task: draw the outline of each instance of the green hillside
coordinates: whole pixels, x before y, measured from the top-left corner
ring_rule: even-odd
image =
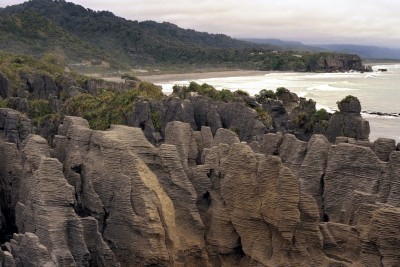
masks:
[[[275,45],[259,44],[234,39],[222,34],[210,34],[182,28],[168,22],[160,23],[149,21],[142,22],[127,20],[117,16],[107,11],[94,11],[63,0],[31,0],[22,4],[0,9],[0,48],[8,52],[24,53],[42,57],[46,53],[55,53],[62,58],[73,67],[80,70],[81,64],[106,69],[127,69],[138,68],[160,69],[183,71],[211,68],[295,71],[343,71],[351,69],[363,70],[360,57],[352,55],[325,53],[310,53],[306,51],[290,51],[282,49]]]
[[[199,53],[206,59],[214,55],[214,50],[230,48],[232,49],[258,48],[262,46],[251,43],[237,40],[221,34],[211,34],[199,32],[192,30],[186,30],[170,23],[158,23],[151,21],[140,22],[127,20],[116,16],[110,12],[104,11],[98,12],[64,1],[40,0],[32,0],[22,4],[8,7],[3,10],[3,13],[19,13],[30,9],[38,12],[52,21],[64,29],[101,50],[106,51],[111,56],[121,62],[132,65],[143,64],[150,64],[156,62],[165,62],[176,63],[183,62]]]
[[[110,64],[116,67],[120,67],[120,64],[113,60],[101,50],[94,46],[84,41],[60,27],[50,20],[33,10],[25,10],[19,13],[1,14],[0,19],[0,49],[8,52],[17,53],[28,54],[39,57],[49,53],[57,54],[59,58],[69,63],[80,63],[85,61],[91,64]]]

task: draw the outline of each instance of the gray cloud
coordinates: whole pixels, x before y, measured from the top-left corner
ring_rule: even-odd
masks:
[[[366,0],[362,1],[350,0],[278,0],[250,0],[246,1],[230,0],[205,0],[201,1],[187,0],[171,0],[167,1],[147,0],[123,0],[111,1],[73,0],[73,2],[95,10],[109,10],[119,16],[135,20],[154,20],[160,22],[166,21],[174,23],[181,27],[216,33],[223,33],[235,37],[278,38],[288,40],[301,41],[307,43],[342,43],[376,45],[392,47],[400,47],[400,18],[397,14],[400,9],[400,0]],[[1,6],[18,3],[23,1],[2,0]]]

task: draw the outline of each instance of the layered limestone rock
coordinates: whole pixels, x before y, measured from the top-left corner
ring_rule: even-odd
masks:
[[[400,207],[400,151],[393,151],[390,155],[388,164],[385,173],[382,178],[380,183],[379,198],[378,200],[383,203],[387,203],[388,204],[396,207]]]
[[[265,134],[261,144],[261,147],[260,152],[267,155],[277,155],[279,154],[279,150],[278,150],[281,145],[283,141],[283,134],[281,133],[274,134],[272,133],[267,133],[269,134]]]
[[[353,212],[353,208],[348,201],[354,197],[355,191],[359,191],[369,195],[374,195],[378,193],[379,182],[382,172],[384,174],[385,166],[369,148],[350,144],[342,143],[336,146],[332,146],[329,152],[326,170],[324,180],[324,186],[323,199],[324,211],[327,217],[327,220],[338,223],[343,223],[346,217]]]
[[[321,219],[323,219],[323,202],[322,198],[324,187],[324,177],[327,164],[328,152],[329,152],[330,144],[324,135],[313,135],[309,142],[308,141],[307,153],[299,169],[298,176],[301,188],[301,191],[310,195],[314,198],[317,204]]]
[[[67,179],[74,184],[81,200],[77,209],[83,214],[89,214],[97,218],[104,239],[113,251],[122,266],[138,266],[155,264],[161,266],[184,264],[198,266],[207,265],[207,255],[205,251],[203,225],[196,207],[196,191],[186,175],[185,168],[182,163],[186,162],[187,169],[188,151],[184,141],[177,145],[162,145],[158,150],[148,142],[140,129],[123,126],[114,126],[108,131],[92,131],[87,126],[87,122],[75,117],[66,117],[65,122],[59,132],[63,135],[57,136],[56,153],[65,164],[67,172]],[[182,123],[177,122],[170,125],[182,139],[188,134],[191,141],[191,129]],[[174,142],[180,139],[170,139]]]
[[[7,142],[15,143],[19,146],[22,142],[31,132],[31,121],[27,117],[23,115],[19,112],[11,109],[5,108],[0,108],[0,131],[2,131],[4,137]]]
[[[326,133],[328,140],[333,143],[336,139],[336,137],[342,136],[354,138],[357,140],[368,140],[370,131],[369,122],[363,119],[360,113],[361,111],[361,105],[359,100],[355,97],[348,96],[344,99],[338,103],[339,112],[335,112],[330,119],[328,127]]]
[[[396,144],[394,139],[383,138],[379,138],[373,142],[373,150],[380,160],[385,161],[389,161],[389,157],[392,152],[396,150]]]
[[[61,90],[56,85],[53,79],[49,76],[44,74],[40,74],[22,73],[20,76],[21,81],[24,85],[24,90],[29,93],[31,98],[40,99],[48,99],[52,97],[58,97]]]
[[[19,198],[19,190],[22,173],[22,168],[21,155],[15,143],[6,142],[3,137],[0,137],[0,153],[1,157],[0,164],[0,226],[1,242],[11,238],[13,233],[16,232],[15,217],[15,208]]]
[[[246,106],[245,101],[238,101],[227,103],[220,101],[216,101],[206,97],[200,96],[193,96],[186,99],[180,99],[176,97],[171,97],[158,101],[154,101],[140,100],[136,102],[134,111],[128,119],[128,125],[141,128],[150,142],[155,143],[156,139],[153,132],[160,132],[163,139],[165,139],[165,133],[168,123],[175,121],[188,123],[193,131],[200,131],[202,126],[210,127],[213,134],[216,134],[217,130],[221,128],[230,129],[238,133],[240,139],[245,141],[254,140],[261,140],[266,130],[266,126],[258,119],[258,115],[256,111]],[[153,125],[159,125],[158,129]],[[159,121],[152,121],[157,119]]]
[[[198,151],[197,144],[194,134],[189,124],[177,121],[175,121],[167,124],[165,131],[165,143],[175,145],[181,159],[182,166],[186,169],[190,166],[196,165],[196,160],[198,155]]]
[[[348,138],[338,138],[335,146],[322,135],[313,135],[308,143],[299,140],[289,134],[266,134],[261,142],[255,141],[261,154],[255,153],[249,145],[240,141],[236,133],[225,129],[219,129],[212,136],[212,128],[202,126],[199,131],[194,131],[190,123],[172,122],[165,126],[165,143],[155,147],[147,139],[141,128],[114,125],[107,131],[90,130],[87,120],[66,116],[53,143],[54,149],[50,149],[45,139],[34,135],[28,136],[19,151],[17,145],[0,137],[0,153],[4,155],[0,162],[0,185],[1,199],[0,226],[6,237],[1,240],[0,265],[8,266],[271,266],[399,266],[400,207],[399,182],[400,151],[393,151],[392,141],[380,140],[373,145]]]
[[[286,134],[283,139],[282,143],[279,148],[279,155],[286,167],[289,167],[296,175],[306,155],[307,151],[307,146],[308,146],[307,142],[301,141],[297,139],[294,135],[290,134]]]
[[[398,266],[400,263],[400,252],[399,248],[400,244],[400,209],[398,208],[388,206],[387,208],[383,206],[372,212],[370,224],[363,236],[364,237],[363,244],[362,253],[367,254],[363,261],[366,266]]]
[[[118,266],[108,246],[102,247],[103,251],[108,252],[105,258],[103,252],[92,256],[87,248],[84,234],[85,230],[79,218],[72,207],[75,201],[74,194],[74,188],[68,184],[62,172],[63,165],[56,159],[50,157],[50,149],[45,139],[35,135],[31,135],[26,139],[22,152],[23,163],[22,176],[19,189],[19,197],[15,212],[16,222],[19,234],[14,234],[11,244],[11,252],[15,260],[16,266],[49,266],[72,265],[83,266],[88,265],[90,261],[96,261],[98,257],[104,257],[103,264],[111,266]],[[99,234],[97,228],[91,234]],[[102,244],[94,244],[99,247]]]

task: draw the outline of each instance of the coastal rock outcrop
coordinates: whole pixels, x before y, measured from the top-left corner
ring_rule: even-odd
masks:
[[[353,138],[357,140],[368,140],[370,131],[369,122],[362,118],[360,113],[361,109],[361,105],[358,99],[352,96],[349,96],[339,102],[338,103],[339,111],[334,113],[330,119],[326,134],[329,141],[333,143],[337,137],[343,136]]]
[[[72,117],[67,117],[56,142],[56,153],[68,171],[67,178],[74,186],[80,197],[80,202],[77,208],[82,214],[90,214],[99,221],[99,228],[106,243],[110,245],[111,249],[122,266],[140,266],[152,264],[163,266],[171,264],[186,264],[199,266],[207,262],[202,230],[203,226],[199,214],[195,212],[196,194],[194,189],[187,177],[182,164],[188,155],[187,147],[183,144],[179,149],[171,145],[163,145],[158,149],[154,148],[146,139],[141,129],[122,126],[114,126],[108,131],[93,131],[89,129],[86,121]],[[176,130],[181,129],[182,139],[186,133],[177,121]]]
[[[6,141],[17,144],[19,146],[26,137],[30,134],[32,130],[31,125],[31,121],[25,116],[19,112],[11,109],[4,108],[0,108],[0,129]]]
[[[0,140],[0,151],[4,156],[0,162],[0,227],[1,231],[0,262],[3,266],[116,266],[266,266],[342,266],[395,266],[399,264],[398,235],[400,213],[399,176],[400,152],[393,150],[393,140],[383,140],[367,144],[351,138],[338,138],[337,144],[331,144],[324,135],[313,135],[309,142],[300,141],[292,134],[266,133],[262,140],[251,142],[258,145],[256,153],[246,142],[241,142],[235,132],[225,129],[218,129],[213,137],[212,128],[203,125],[198,132],[188,122],[176,121],[167,123],[165,130],[165,142],[156,147],[149,142],[141,128],[114,125],[107,131],[92,130],[84,118],[66,116],[50,148],[44,138],[31,134],[18,146],[1,135]]]
[[[135,127],[139,127],[145,132],[146,138],[153,143],[156,143],[155,132],[159,132],[163,140],[165,140],[165,130],[169,122],[178,121],[188,123],[194,131],[200,131],[202,126],[210,127],[214,135],[218,129],[223,128],[229,129],[235,132],[239,135],[240,140],[248,141],[253,140],[261,140],[266,131],[266,126],[258,117],[257,112],[250,108],[242,101],[226,103],[221,101],[215,101],[209,98],[201,96],[193,96],[186,99],[180,99],[176,97],[170,97],[161,101],[153,101],[141,100],[137,101],[135,109],[128,120],[128,125]]]
[[[311,61],[308,67],[308,71],[323,71],[327,72],[352,70],[363,71],[372,71],[372,69],[364,66],[360,57],[356,55],[344,54],[321,53],[319,57],[315,60]]]
[[[61,91],[59,87],[57,87],[54,81],[50,76],[43,74],[37,74],[23,73],[19,76],[21,80],[24,85],[24,90],[29,93],[30,97],[36,99],[48,99],[52,97],[58,97]]]

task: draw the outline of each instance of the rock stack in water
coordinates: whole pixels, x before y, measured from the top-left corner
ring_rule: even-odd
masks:
[[[309,142],[300,141],[290,134],[266,134],[262,140],[254,141],[251,146],[240,141],[236,133],[225,129],[214,130],[202,124],[201,131],[194,131],[189,123],[171,122],[165,126],[165,143],[157,147],[148,142],[142,129],[125,126],[112,126],[108,131],[95,131],[90,129],[85,119],[66,116],[50,148],[45,139],[35,135],[16,134],[3,121],[14,121],[12,112],[2,110],[0,142],[0,192],[1,200],[0,225],[1,235],[0,266],[257,266],[400,266],[400,154],[393,141],[382,139],[373,143],[357,141],[350,138],[339,138],[333,146],[324,135],[313,135]],[[363,121],[358,119],[357,107],[351,102],[346,106],[342,106],[334,121],[347,122],[349,118],[363,125]],[[353,126],[345,123],[341,131],[351,131]],[[365,131],[357,132],[355,138],[363,139]],[[331,140],[339,133],[332,132]]]
[[[339,112],[334,113],[329,121],[329,125],[327,131],[327,137],[330,142],[335,142],[336,137],[343,136],[353,138],[359,140],[364,140],[368,141],[369,136],[370,132],[369,122],[363,119],[360,113],[361,111],[361,105],[359,99],[352,96],[348,96],[338,103]]]

